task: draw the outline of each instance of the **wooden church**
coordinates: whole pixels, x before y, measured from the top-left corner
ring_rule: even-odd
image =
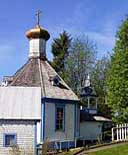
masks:
[[[83,107],[80,111],[79,101],[78,97],[74,93],[63,80],[56,72],[51,66],[48,61],[46,55],[46,43],[50,36],[47,30],[41,27],[39,23],[39,11],[37,17],[37,23],[35,27],[31,29],[26,32],[26,36],[29,41],[29,50],[28,61],[12,76],[8,76],[4,77],[2,83],[0,87],[0,155],[11,155],[12,146],[17,146],[18,150],[23,154],[27,154],[38,155],[37,151],[37,147],[41,145],[46,141],[54,143],[57,149],[76,147],[76,143],[78,139],[87,140],[96,140],[98,136],[102,135],[102,122],[107,122],[112,121],[101,117],[97,116],[97,98],[94,106],[91,108],[90,102],[91,98],[95,98],[97,96],[92,95],[92,91],[90,87],[89,79],[87,79],[87,85],[82,90],[82,96],[87,98],[88,102],[88,107]]]
[[[27,154],[29,150],[33,151],[35,155],[37,154],[36,147],[37,149],[37,145],[42,144],[46,140],[51,141],[57,143],[58,147],[63,148],[68,146],[75,147],[77,137],[79,137],[79,99],[63,80],[55,71],[51,66],[48,61],[46,55],[46,43],[50,36],[47,30],[41,27],[38,20],[37,25],[33,28],[27,31],[26,35],[29,41],[29,54],[28,61],[12,76],[7,76],[3,78],[2,84],[0,88],[0,155],[4,155],[9,154],[10,149],[12,145],[16,145],[22,151]]]

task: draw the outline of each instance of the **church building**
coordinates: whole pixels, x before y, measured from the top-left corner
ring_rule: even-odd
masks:
[[[81,97],[87,100],[87,108],[85,105],[80,107],[80,101],[73,91],[70,88],[56,72],[49,63],[46,52],[46,43],[50,37],[49,32],[40,26],[39,20],[39,16],[40,12],[38,10],[37,17],[37,23],[35,27],[31,29],[26,32],[26,37],[28,38],[29,44],[28,60],[14,75],[10,76],[5,76],[0,87],[0,155],[11,155],[13,151],[14,145],[21,154],[25,154],[38,155],[37,149],[46,142],[51,142],[58,149],[62,149],[76,147],[77,140],[87,141],[92,140],[90,141],[96,140],[100,137],[102,140],[102,134],[103,124],[111,122],[111,120],[101,116],[98,116],[97,111],[97,107],[98,101],[97,96],[92,89],[89,76],[86,80],[86,84],[81,90]]]
[[[0,88],[0,155],[12,154],[8,152],[11,150],[12,145],[18,146],[19,150],[27,154],[27,151],[32,151],[34,155],[38,154],[37,153],[36,149],[38,145],[43,144],[45,140],[52,142],[56,142],[57,146],[61,148],[70,147],[75,147],[77,137],[79,137],[79,115],[80,117],[79,108],[79,99],[63,80],[56,72],[51,66],[48,61],[46,55],[46,43],[50,36],[47,30],[41,27],[38,20],[37,25],[31,29],[26,32],[26,36],[29,42],[29,48],[28,61],[12,76],[7,76],[3,78],[2,84]]]

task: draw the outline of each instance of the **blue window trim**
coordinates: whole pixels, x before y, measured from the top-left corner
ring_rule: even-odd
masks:
[[[13,145],[17,145],[17,134],[15,133],[4,133],[3,136],[3,147],[10,147],[12,146],[8,145],[5,144],[6,140],[6,136],[14,136],[14,142],[15,144]]]
[[[56,103],[55,106],[55,132],[59,132],[57,131],[61,132],[64,132],[65,130],[65,104],[61,104],[61,105]],[[63,125],[63,129],[61,130],[57,130],[56,127],[56,118],[57,108],[59,108],[59,107],[63,108],[64,116]]]

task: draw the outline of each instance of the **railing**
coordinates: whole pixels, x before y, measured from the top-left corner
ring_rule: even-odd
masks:
[[[118,141],[116,142],[123,141],[127,141],[128,139],[128,123],[124,123],[126,124],[120,124],[115,127],[112,128],[112,141]]]

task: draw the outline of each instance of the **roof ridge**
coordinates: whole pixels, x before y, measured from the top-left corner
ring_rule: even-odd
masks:
[[[38,59],[39,67],[40,78],[41,84],[41,89],[42,91],[41,92],[43,97],[47,96],[46,95],[45,86],[43,77],[43,73],[41,67],[41,63],[40,59]]]

